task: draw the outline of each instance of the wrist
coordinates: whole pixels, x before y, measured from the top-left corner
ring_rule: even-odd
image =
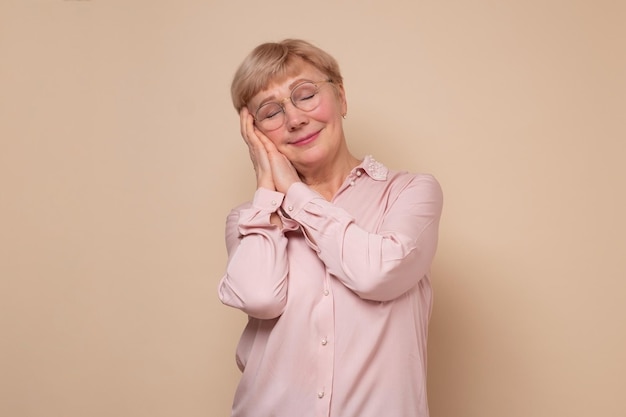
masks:
[[[257,188],[263,188],[275,191],[276,189],[274,182],[272,180],[268,180],[258,179],[257,182]]]

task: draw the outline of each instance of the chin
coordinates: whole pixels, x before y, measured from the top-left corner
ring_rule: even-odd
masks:
[[[297,154],[292,163],[300,165],[309,166],[314,166],[318,165],[322,163],[328,159],[328,153],[320,149],[309,149]]]

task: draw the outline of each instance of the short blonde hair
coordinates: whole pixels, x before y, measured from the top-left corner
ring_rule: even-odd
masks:
[[[264,43],[256,47],[244,60],[235,73],[231,86],[231,95],[234,107],[239,112],[253,96],[267,88],[272,83],[296,74],[300,69],[300,64],[303,62],[311,65],[326,75],[330,81],[337,85],[342,85],[343,81],[337,61],[328,53],[306,41],[298,39],[287,39],[274,43]]]

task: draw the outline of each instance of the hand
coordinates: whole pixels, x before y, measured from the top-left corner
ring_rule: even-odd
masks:
[[[241,111],[240,115],[241,123],[241,133],[244,140],[248,146],[250,155],[257,177],[257,187],[262,187],[281,192],[286,193],[290,185],[301,180],[300,179],[297,172],[291,163],[276,147],[269,138],[256,128],[253,117],[245,106]]]
[[[241,134],[249,150],[250,157],[256,174],[258,188],[262,187],[272,190],[276,190],[272,175],[272,170],[267,152],[264,145],[256,134],[257,130],[254,124],[253,116],[249,112],[245,105],[240,112],[240,124]]]
[[[273,142],[257,129],[255,129],[256,136],[264,146],[265,148],[271,169],[273,181],[277,191],[284,193],[286,193],[289,187],[295,182],[301,182],[300,178],[296,170],[288,158],[277,149]]]

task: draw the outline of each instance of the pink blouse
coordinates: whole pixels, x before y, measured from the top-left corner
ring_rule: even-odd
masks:
[[[427,417],[426,372],[427,335],[432,299],[429,271],[436,250],[443,197],[440,186],[432,175],[391,171],[369,156],[353,170],[330,203],[303,183],[293,184],[285,194],[261,188],[257,190],[252,201],[231,211],[226,222],[227,269],[219,285],[219,299],[225,304],[242,310],[250,318],[237,347],[236,357],[242,376],[236,392],[232,412],[232,417]],[[270,215],[277,211],[283,219],[283,229],[270,223]]]

